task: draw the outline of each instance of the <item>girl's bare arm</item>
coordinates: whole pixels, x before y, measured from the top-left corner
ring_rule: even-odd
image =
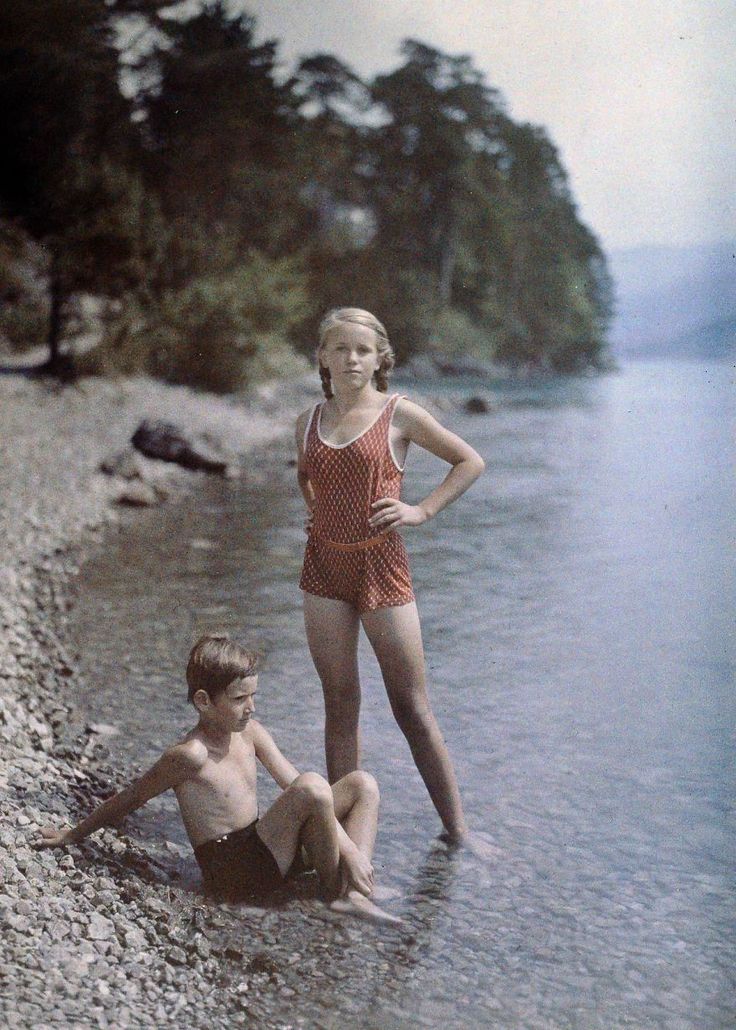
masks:
[[[304,436],[309,417],[310,412],[305,412],[299,416],[296,426],[297,464],[297,475],[299,486],[303,496],[307,509],[311,512],[314,505],[314,492],[306,471],[304,456]]]
[[[445,428],[425,410],[412,402],[403,399],[398,403],[394,416],[394,423],[407,440],[414,443],[445,461],[452,466],[445,478],[431,493],[416,505],[409,505],[391,498],[382,498],[373,503],[374,514],[369,521],[373,527],[383,529],[395,528],[402,525],[415,526],[420,525],[433,517],[463,494],[481,474],[486,466],[483,458],[463,439]]]

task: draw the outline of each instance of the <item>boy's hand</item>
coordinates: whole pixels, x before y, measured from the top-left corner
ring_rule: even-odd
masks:
[[[374,885],[374,875],[372,863],[358,848],[356,847],[344,851],[341,857],[344,872],[347,878],[347,889],[353,888],[366,896],[372,893]]]
[[[57,829],[50,827],[42,827],[40,830],[41,838],[35,840],[35,846],[41,848],[66,846],[67,844],[74,843],[73,835],[73,831],[71,827],[64,827],[61,829]]]

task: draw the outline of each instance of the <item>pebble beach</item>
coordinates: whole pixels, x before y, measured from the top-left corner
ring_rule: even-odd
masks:
[[[733,826],[730,808],[733,708],[724,540],[728,521],[725,426],[714,418],[727,373],[641,366],[602,382],[569,382],[482,394],[494,417],[471,424],[467,397],[440,389],[431,403],[475,438],[493,467],[476,489],[476,504],[415,542],[417,575],[432,654],[441,654],[432,687],[457,743],[468,811],[493,832],[504,858],[484,870],[433,838],[433,819],[407,751],[384,743],[398,737],[374,670],[367,666],[365,747],[384,791],[378,866],[385,903],[405,920],[400,927],[373,926],[337,916],[319,903],[312,875],[265,907],[217,905],[207,900],[169,798],[65,851],[34,848],[40,826],[76,819],[136,774],[138,761],[160,747],[175,708],[152,693],[151,682],[179,679],[179,651],[188,647],[192,599],[232,627],[248,625],[255,597],[278,644],[283,673],[264,710],[305,769],[320,745],[303,741],[300,724],[321,728],[321,703],[314,681],[297,701],[287,687],[301,671],[305,647],[292,593],[301,511],[294,490],[290,430],[294,414],[319,398],[314,384],[303,380],[263,387],[236,402],[142,380],[87,380],[62,388],[43,381],[0,376],[0,791],[0,919],[0,1021],[10,1027],[223,1027],[432,1030],[437,1026],[585,1030],[724,1030],[733,1026]],[[136,427],[150,418],[170,421],[226,453],[228,484],[127,450]],[[147,732],[131,700],[137,690],[152,728],[149,747],[125,750]],[[426,492],[435,472],[417,461],[408,488]],[[469,596],[464,568],[471,558],[489,577]],[[467,598],[495,600],[468,628]],[[430,558],[442,546],[447,582],[438,586]],[[692,522],[689,497],[699,496],[705,521]],[[480,640],[487,641],[491,672],[477,659]],[[646,475],[638,465],[643,439],[648,440]],[[702,455],[700,425],[714,434]],[[137,511],[146,497],[162,511]]]
[[[363,948],[373,957],[382,931],[344,924],[320,905],[309,885],[280,908],[230,908],[207,901],[198,884],[178,883],[180,845],[142,846],[121,827],[105,829],[76,848],[43,850],[33,847],[40,826],[74,820],[121,786],[131,771],[111,768],[104,744],[105,727],[90,723],[72,703],[77,667],[64,632],[79,563],[101,543],[119,518],[122,480],[99,472],[103,459],[124,449],[139,422],[146,417],[169,419],[193,433],[209,433],[232,455],[235,474],[247,475],[247,454],[289,430],[294,413],[312,397],[304,382],[265,388],[240,403],[144,380],[106,381],[91,379],[66,387],[9,375],[0,379],[0,535],[0,727],[1,853],[0,1021],[6,1027],[130,1027],[255,1025],[269,1027],[310,1025],[308,1012],[285,1022],[283,1014],[308,982],[313,990],[325,976],[329,949],[351,943],[352,961]],[[171,500],[196,489],[200,475],[172,465],[141,459],[147,480]]]

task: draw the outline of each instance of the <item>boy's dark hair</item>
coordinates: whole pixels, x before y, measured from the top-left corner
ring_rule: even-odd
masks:
[[[259,661],[259,655],[230,640],[225,634],[206,634],[196,642],[190,653],[186,671],[186,678],[188,686],[188,700],[192,703],[195,692],[202,689],[214,700],[234,679],[255,675]]]

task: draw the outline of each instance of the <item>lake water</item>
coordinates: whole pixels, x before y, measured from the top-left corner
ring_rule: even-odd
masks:
[[[488,471],[466,496],[425,527],[405,532],[424,630],[433,704],[456,766],[470,823],[491,833],[504,857],[485,871],[463,854],[450,855],[435,839],[440,826],[389,709],[371,652],[362,645],[364,763],[380,780],[383,802],[375,865],[381,882],[398,893],[389,906],[407,922],[402,938],[345,990],[328,980],[321,995],[303,1000],[316,1025],[382,1027],[731,1027],[736,1023],[734,926],[735,772],[733,474],[733,367],[642,363],[603,378],[499,389],[487,416],[448,411],[442,419],[483,453]],[[147,762],[191,723],[182,672],[191,641],[201,630],[221,628],[267,652],[258,695],[259,714],[298,767],[323,769],[321,691],[306,648],[297,583],[303,546],[302,509],[286,442],[238,483],[205,479],[183,504],[132,516],[82,573],[73,627],[89,689],[83,700],[90,718],[126,727],[110,746],[121,766]],[[184,842],[173,799],[165,798],[136,818],[139,832]],[[444,472],[435,458],[410,453],[404,497],[418,500]],[[276,795],[264,780],[264,802]]]

